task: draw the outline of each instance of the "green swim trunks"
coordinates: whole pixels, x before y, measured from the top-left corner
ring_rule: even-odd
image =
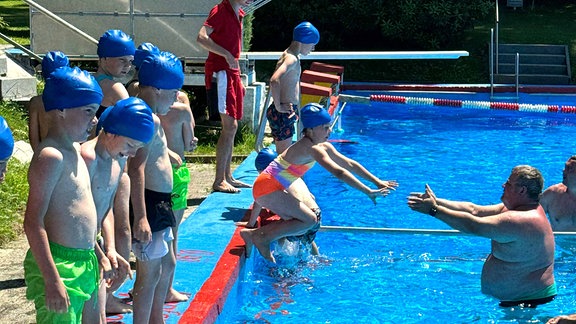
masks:
[[[188,185],[190,181],[190,172],[186,165],[184,161],[180,167],[173,167],[173,178],[172,203],[173,210],[178,210],[187,208],[187,203]]]
[[[76,323],[80,324],[82,321],[82,312],[85,302],[90,299],[91,295],[97,287],[99,281],[98,262],[93,249],[77,249],[65,247],[51,242],[50,247],[52,256],[59,274],[66,288],[71,304],[68,309],[68,313],[57,313],[48,311],[45,305],[45,286],[44,279],[35,259],[29,249],[24,260],[25,279],[27,287],[26,296],[29,300],[34,300],[36,311],[36,320],[38,324],[43,323]]]

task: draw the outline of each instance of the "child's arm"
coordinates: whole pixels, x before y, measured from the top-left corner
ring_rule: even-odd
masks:
[[[49,311],[61,313],[67,312],[70,305],[69,297],[65,287],[60,277],[50,251],[48,234],[44,226],[44,218],[49,206],[53,191],[63,170],[63,157],[61,153],[55,149],[51,148],[43,148],[31,162],[28,173],[29,193],[25,215],[24,224],[24,228],[30,247],[32,253],[42,274],[45,284],[45,303],[46,307]]]
[[[28,131],[30,144],[34,152],[39,145],[40,141],[40,125],[39,127],[40,121],[38,109],[43,108],[39,106],[42,104],[41,97],[37,96],[30,99],[29,105],[29,129]]]
[[[353,173],[341,165],[337,162],[332,159],[330,154],[327,152],[327,148],[331,147],[335,150],[330,143],[322,143],[311,147],[311,156],[325,169],[343,182],[367,195],[372,200],[375,205],[377,196],[385,196],[389,193],[389,189],[385,188],[381,188],[374,190],[367,186],[355,177]]]
[[[178,101],[174,103],[172,107],[176,107],[180,113],[179,118],[182,123],[182,136],[184,147],[184,151],[191,152],[196,148],[198,140],[194,135],[195,122],[190,106],[188,96],[184,92],[180,91],[178,97]]]
[[[262,206],[260,205],[255,201],[254,201],[250,216],[250,217],[247,223],[246,228],[256,228],[256,224],[258,219],[258,217],[262,209]]]
[[[144,196],[145,188],[145,168],[149,150],[148,144],[137,151],[135,156],[130,158],[128,162],[128,170],[127,172],[130,178],[130,198],[132,203],[134,218],[132,232],[133,238],[143,243],[146,243],[150,241],[152,237],[151,229],[147,219]]]
[[[323,144],[325,147],[327,152],[332,160],[342,167],[355,174],[373,183],[376,187],[381,188],[393,189],[397,187],[398,183],[394,180],[390,180],[386,181],[380,179],[374,175],[358,162],[345,156],[336,150],[332,144],[328,142]]]
[[[213,31],[213,29],[207,26],[203,25],[200,30],[197,36],[197,42],[206,50],[221,56],[225,58],[231,69],[239,69],[238,60],[227,50],[220,45],[215,42],[211,39],[210,35]]]

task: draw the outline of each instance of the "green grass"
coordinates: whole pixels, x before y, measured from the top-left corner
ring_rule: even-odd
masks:
[[[25,209],[28,192],[27,172],[29,164],[24,164],[13,158],[9,162],[5,180],[0,186],[0,200],[1,204],[0,217],[0,246],[14,239],[23,232],[23,217]]]
[[[2,0],[0,3],[0,9],[2,20],[9,26],[4,28],[0,28],[0,32],[13,39],[21,45],[26,46],[30,45],[29,11],[29,7],[25,2],[18,0]],[[8,44],[2,39],[0,39],[0,44]]]
[[[13,157],[9,162],[5,180],[0,186],[0,246],[14,239],[23,231],[22,224],[28,192],[27,172],[28,168],[28,164],[22,164]],[[27,114],[23,106],[12,102],[0,102],[0,115],[5,118],[13,133],[14,141],[23,140],[28,141],[28,133]]]

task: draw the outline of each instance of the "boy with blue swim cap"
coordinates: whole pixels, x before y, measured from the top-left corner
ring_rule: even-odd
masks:
[[[293,31],[293,38],[289,47],[283,52],[276,65],[276,68],[270,80],[270,90],[273,98],[273,102],[268,108],[266,112],[266,116],[269,123],[276,148],[279,154],[289,147],[296,132],[295,125],[297,120],[298,106],[300,102],[300,76],[301,72],[300,55],[308,55],[319,41],[320,37],[318,30],[309,22],[302,22],[295,27]]]
[[[310,22],[304,21],[296,26],[293,31],[293,40],[305,44],[316,44],[320,41],[320,36],[318,30]]]
[[[7,164],[9,159],[12,155],[14,147],[14,141],[12,133],[5,119],[0,115],[0,182],[4,182],[5,175],[7,168]]]
[[[29,116],[28,124],[29,128],[28,129],[29,141],[32,148],[35,151],[42,139],[46,137],[48,129],[48,121],[45,115],[45,110],[41,95],[38,95],[31,98],[28,104]],[[55,69],[65,66],[69,66],[69,59],[65,54],[59,51],[52,51],[47,53],[46,53],[42,60],[41,67],[42,65],[42,78],[45,80]]]
[[[182,65],[179,59],[171,53],[161,52],[160,54],[146,57],[141,64],[139,72],[138,97],[145,101],[152,110],[155,123],[155,132],[151,142],[139,149],[128,165],[128,172],[131,182],[131,209],[133,242],[132,246],[136,259],[138,270],[133,292],[134,323],[163,322],[163,308],[174,270],[176,262],[173,244],[173,228],[177,225],[172,206],[172,192],[173,188],[172,167],[165,133],[157,115],[166,115],[176,99],[178,91],[183,85],[184,77]]]
[[[158,47],[151,43],[146,42],[139,45],[136,50],[134,55],[134,59],[132,63],[135,69],[132,79],[127,83],[126,83],[125,87],[130,95],[132,96],[136,94],[138,90],[137,86],[139,78],[138,76],[140,67],[145,58],[150,56],[159,55],[161,51]]]
[[[94,76],[106,94],[97,113],[98,118],[105,108],[114,105],[118,100],[130,97],[123,84],[113,79],[116,78],[122,78],[127,76],[131,69],[136,49],[133,41],[127,34],[120,30],[116,29],[112,29],[107,31],[100,37],[97,50],[98,58],[98,68]]]
[[[38,323],[53,323],[58,322],[81,323],[84,305],[98,285],[98,261],[94,250],[97,227],[97,215],[90,184],[90,177],[86,165],[80,156],[80,147],[78,142],[85,141],[91,128],[96,124],[95,113],[103,95],[98,83],[90,74],[77,68],[61,67],[52,72],[47,79],[42,97],[48,117],[51,121],[47,135],[36,150],[30,163],[28,176],[29,192],[24,222],[24,228],[30,247],[24,261],[25,277],[27,288],[27,298],[34,300],[37,314],[36,318]]]
[[[101,116],[98,122],[97,136],[81,145],[81,154],[88,168],[91,180],[92,194],[96,207],[98,232],[102,234],[102,246],[96,244],[96,252],[100,259],[104,261],[101,265],[102,278],[105,282],[93,293],[88,305],[98,304],[96,307],[86,307],[82,316],[87,323],[96,323],[106,319],[106,311],[110,304],[109,299],[113,298],[112,293],[107,294],[107,290],[114,291],[120,287],[127,275],[131,276],[130,265],[126,258],[118,252],[115,242],[115,231],[123,231],[114,227],[114,215],[110,212],[113,207],[113,203],[128,157],[134,156],[137,150],[152,139],[155,129],[154,121],[151,110],[145,102],[138,98],[130,97],[118,101],[115,105],[106,109]],[[130,305],[124,305],[126,309],[131,310]]]
[[[105,95],[99,108],[96,115],[99,119],[105,109],[114,105],[120,100],[128,98],[130,96],[126,88],[123,83],[118,81],[116,78],[124,78],[130,73],[136,49],[133,41],[130,36],[118,29],[110,29],[103,33],[99,40],[97,50],[98,58],[98,69],[94,75],[99,84],[102,88]],[[129,230],[129,218],[128,207],[130,179],[125,172],[122,177],[114,201],[116,203],[110,218],[114,219],[116,239],[116,246],[117,250],[124,258],[128,259],[130,255],[130,244],[131,240]],[[110,296],[107,299],[107,311],[110,313],[125,313],[131,310],[129,306],[119,300]],[[96,133],[92,133],[90,138],[96,137]]]

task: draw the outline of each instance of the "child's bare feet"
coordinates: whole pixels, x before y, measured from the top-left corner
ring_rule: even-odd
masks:
[[[189,299],[188,295],[178,292],[178,291],[171,287],[168,292],[165,301],[166,303],[179,302],[183,302],[188,300]]]
[[[132,306],[125,303],[121,299],[117,297],[112,294],[109,294],[106,299],[106,304],[105,308],[107,314],[120,314],[131,313],[134,311],[133,310]]]
[[[266,259],[274,263],[275,263],[275,259],[272,254],[270,248],[270,242],[266,242],[266,241],[262,235],[261,229],[244,229],[240,231],[241,238],[245,241],[246,245],[246,252],[248,257],[250,254],[252,245],[256,246],[261,255]]]

